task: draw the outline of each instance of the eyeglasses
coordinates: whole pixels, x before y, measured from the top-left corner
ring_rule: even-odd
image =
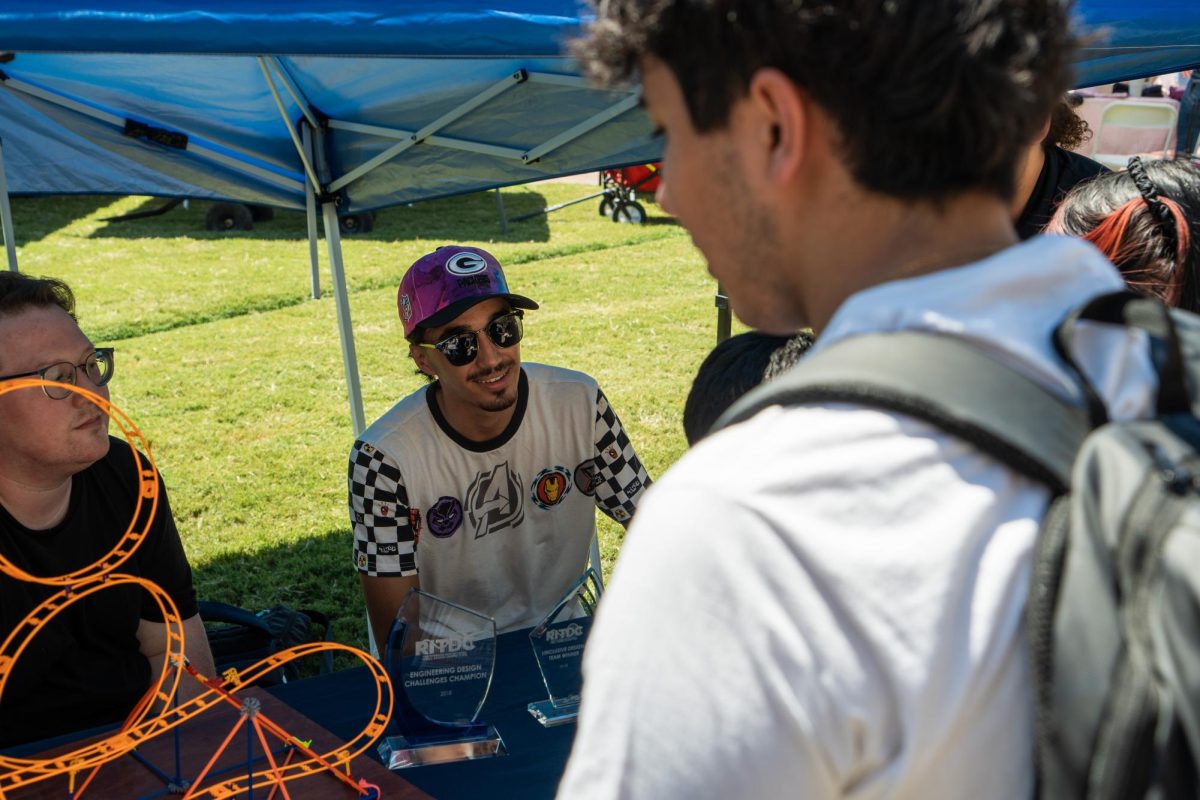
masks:
[[[83,370],[92,384],[97,387],[105,386],[110,380],[114,372],[113,348],[98,348],[79,364],[73,364],[69,362],[58,362],[39,370],[0,377],[0,381],[35,376],[54,383],[76,385],[79,370]],[[70,390],[47,384],[43,384],[41,388],[47,397],[54,400],[65,399],[71,394]]]
[[[492,320],[481,329],[458,333],[447,337],[434,344],[419,343],[419,346],[438,350],[451,365],[459,367],[469,364],[475,359],[478,353],[478,334],[482,332],[499,348],[508,348],[520,342],[523,337],[522,311],[514,310]]]

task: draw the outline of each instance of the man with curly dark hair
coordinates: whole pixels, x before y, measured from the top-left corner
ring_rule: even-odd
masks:
[[[1022,622],[1034,541],[1049,493],[962,440],[904,414],[846,402],[769,407],[696,443],[647,494],[630,529],[586,649],[580,723],[560,795],[566,798],[896,797],[1013,798],[1033,793],[1033,701]],[[1064,396],[1076,390],[1052,346],[1050,333],[1067,311],[1097,294],[1122,288],[1120,276],[1096,250],[1066,237],[1036,237],[1019,245],[1011,211],[1019,159],[1067,89],[1075,41],[1064,0],[601,0],[594,23],[573,52],[593,75],[606,84],[639,75],[646,111],[664,138],[659,201],[687,228],[740,318],[751,327],[782,335],[810,325],[818,334],[811,353],[860,335],[917,330],[963,338]],[[1139,414],[1153,406],[1149,356],[1121,331],[1081,331],[1081,360],[1097,386],[1121,388],[1120,414]]]

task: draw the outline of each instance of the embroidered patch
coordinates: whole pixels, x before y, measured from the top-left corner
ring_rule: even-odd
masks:
[[[445,263],[445,270],[453,275],[462,276],[470,275],[481,272],[487,267],[487,262],[478,254],[464,250],[452,256]]]
[[[619,451],[615,447],[611,446],[607,449],[606,453],[610,460],[614,460],[619,456]]]
[[[402,294],[400,300],[400,311],[401,317],[404,322],[408,322],[412,317],[412,308],[410,298],[408,294]]]
[[[443,496],[432,506],[427,510],[426,519],[431,534],[439,538],[448,538],[457,530],[463,520],[463,510],[460,501],[456,498],[448,496]]]
[[[565,467],[555,466],[541,471],[531,485],[532,500],[542,509],[548,509],[560,503],[569,492],[571,487],[570,473]]]
[[[420,510],[415,507],[410,507],[408,513],[410,526],[413,531],[414,537],[418,536],[421,530],[422,519]]]
[[[357,557],[357,564],[360,569],[366,569],[368,561],[366,553],[359,553]]]
[[[616,520],[620,521],[624,521],[628,519],[630,515],[622,508],[618,507],[618,508],[613,509],[613,515]]]
[[[595,491],[598,480],[598,471],[594,459],[587,459],[576,467],[574,471],[574,483],[577,489],[586,496],[594,496]]]

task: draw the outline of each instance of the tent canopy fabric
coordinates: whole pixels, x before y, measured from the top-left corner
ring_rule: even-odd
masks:
[[[1167,74],[1200,66],[1200,3],[1189,0],[1077,0],[1076,11],[1080,26],[1093,39],[1081,52],[1076,66],[1077,86],[1094,86],[1122,80]]]
[[[306,179],[319,178],[321,191],[337,193],[341,214],[657,159],[661,145],[648,137],[650,126],[630,92],[597,90],[584,85],[562,45],[580,30],[580,3],[575,0],[520,0],[499,6],[476,0],[410,2],[354,0],[245,0],[241,2],[101,0],[80,4],[9,0],[0,11],[0,50],[16,55],[1,67],[0,132],[11,193],[132,193],[234,200],[302,209]],[[1077,9],[1082,25],[1103,37],[1084,50],[1078,65],[1079,86],[1178,70],[1200,63],[1200,4],[1192,0],[1083,0]],[[296,137],[305,118],[321,135],[328,168],[321,175],[300,157]]]
[[[107,0],[82,7],[19,1],[0,9],[0,49],[15,55],[0,67],[0,128],[12,193],[134,193],[234,200],[303,209],[306,178],[338,196],[340,214],[656,159],[659,147],[632,90],[608,91],[588,87],[563,52],[565,41],[580,29],[574,2],[531,0],[499,10],[476,2],[378,3],[367,0],[218,3],[156,3],[149,12],[142,3]],[[301,120],[321,132],[328,168],[324,175],[301,158],[297,141]]]

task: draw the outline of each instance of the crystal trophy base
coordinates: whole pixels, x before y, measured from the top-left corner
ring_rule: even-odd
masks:
[[[544,727],[552,727],[576,721],[579,710],[579,703],[578,699],[572,702],[556,702],[550,699],[542,701],[529,703],[527,707],[530,714]]]
[[[463,728],[457,727],[441,733],[417,736],[388,736],[379,747],[379,753],[384,764],[391,770],[396,770],[425,765],[486,758],[507,754],[504,742],[493,725],[481,724]]]

